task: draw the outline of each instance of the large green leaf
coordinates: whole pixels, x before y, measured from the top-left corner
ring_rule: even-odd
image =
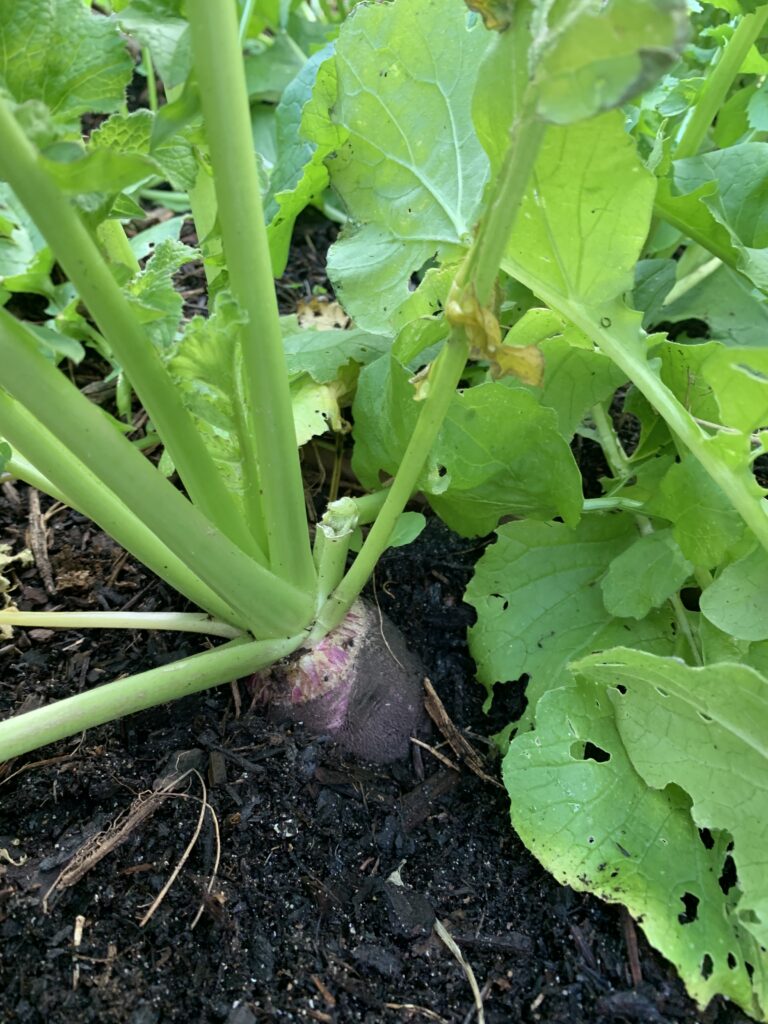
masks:
[[[7,292],[26,291],[48,294],[52,288],[50,275],[55,260],[38,229],[7,184],[0,181],[0,289],[7,289]]]
[[[768,347],[743,349],[717,346],[702,368],[703,377],[711,387],[719,409],[722,423],[747,432],[768,426]]]
[[[660,790],[674,783],[692,797],[691,815],[697,827],[727,831],[731,837],[740,897],[734,911],[737,918],[763,947],[763,970],[768,966],[765,949],[768,945],[768,801],[768,679],[749,667],[724,663],[694,669],[676,660],[620,648],[582,660],[574,669],[606,687],[614,706],[618,730],[634,767],[648,785]]]
[[[634,267],[648,232],[656,181],[638,159],[634,141],[624,130],[622,114],[610,112],[585,122],[565,127],[551,126],[547,132],[507,248],[507,264],[513,275],[519,267],[535,292],[537,283],[585,306],[599,306],[632,288]]]
[[[555,413],[539,406],[535,398],[524,391],[512,391],[500,383],[488,383],[459,392],[454,398],[419,483],[436,512],[456,531],[468,536],[490,532],[504,515],[525,515],[546,520],[559,514],[571,524],[577,520],[581,506],[580,476],[568,446],[558,431]],[[406,369],[394,359],[377,360],[361,373],[354,409],[355,449],[352,465],[366,486],[377,487],[380,473],[395,474],[419,413],[418,394]]]
[[[374,331],[385,331],[398,307],[409,297],[409,277],[437,254],[443,258],[459,252],[467,243],[478,212],[489,164],[474,135],[470,113],[471,94],[479,61],[490,40],[481,23],[468,30],[464,4],[439,0],[398,0],[394,3],[363,6],[343,26],[336,47],[337,94],[330,113],[334,122],[345,129],[348,138],[326,161],[333,185],[348,209],[353,224],[329,252],[329,269],[342,302],[359,325]]]
[[[213,314],[209,318],[195,317],[187,324],[183,337],[168,360],[168,368],[189,411],[230,491],[239,501],[243,500],[245,480],[241,457],[240,432],[245,429],[241,411],[241,359],[239,333],[243,320],[243,313],[228,293],[222,292],[217,296]]]
[[[114,20],[95,14],[80,0],[14,0],[0,4],[0,85],[4,86],[16,101],[42,100],[59,121],[72,121],[84,113],[108,112],[117,109],[124,102],[124,92],[133,72],[133,64]]]
[[[720,992],[763,1021],[768,1002],[764,953],[733,910],[738,891],[725,895],[718,884],[727,854],[725,836],[708,850],[690,816],[688,799],[678,788],[649,785],[633,767],[617,727],[612,702],[602,688],[581,678],[577,684],[548,692],[537,702],[535,731],[519,734],[511,743],[503,763],[503,779],[511,797],[511,820],[526,845],[558,880],[578,890],[587,890],[608,901],[625,904],[638,921],[650,942],[672,961],[693,998],[703,1005]],[[668,748],[671,767],[680,762],[669,720],[662,721],[658,747]],[[598,654],[578,667],[592,676],[597,669],[587,667],[607,658]],[[653,743],[654,733],[645,725],[644,736]],[[614,683],[616,677],[606,672],[606,684]],[[755,971],[753,992],[749,970]]]
[[[530,676],[527,693],[531,710],[540,692],[563,683],[567,663],[579,655],[624,641],[670,653],[674,643],[669,612],[653,613],[641,622],[614,618],[606,608],[598,584],[611,562],[631,545],[638,535],[632,517],[599,515],[584,518],[574,530],[559,523],[512,522],[498,528],[496,544],[489,547],[478,562],[464,599],[477,610],[477,622],[469,632],[470,648],[478,669],[478,678],[491,694],[495,684]]]
[[[713,624],[737,639],[751,641],[768,640],[768,555],[763,548],[759,547],[724,568],[717,578],[703,593],[701,599],[701,613]]]
[[[640,537],[612,561],[606,574],[601,581],[604,602],[608,611],[619,617],[643,618],[654,608],[658,608],[672,595],[677,592],[692,573],[693,565],[683,555],[670,530],[662,530]]]
[[[130,301],[154,344],[163,352],[168,352],[173,344],[182,314],[183,298],[174,286],[173,275],[182,266],[198,257],[198,251],[178,241],[167,239],[157,246],[144,268],[128,284],[126,288]]]
[[[336,379],[341,369],[351,362],[363,366],[377,359],[389,349],[390,339],[384,336],[371,334],[358,328],[347,329],[335,328],[319,330],[299,326],[295,317],[282,317],[281,322],[288,371],[291,376],[302,373],[309,374],[317,383],[327,383]]]

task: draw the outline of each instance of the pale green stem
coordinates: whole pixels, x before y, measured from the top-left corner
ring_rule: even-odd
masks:
[[[308,591],[314,589],[316,579],[306,520],[303,485],[284,350],[252,136],[251,119],[234,2],[214,4],[207,0],[188,0],[187,6],[196,69],[215,184],[220,226],[232,293],[249,320],[241,329],[245,402],[250,418],[244,462],[247,474],[245,498],[250,519],[257,522],[263,517],[268,539],[270,567],[283,578]]]
[[[600,443],[614,478],[620,481],[625,480],[631,475],[631,468],[608,415],[603,406],[598,404],[592,408],[591,414],[596,427]]]
[[[454,329],[431,368],[428,393],[424,400],[416,425],[391,486],[387,491],[383,506],[352,566],[319,614],[314,635],[328,631],[339,624],[369,578],[380,556],[386,548],[394,526],[416,487],[428,455],[434,444],[454,395],[466,363],[469,348],[463,329]]]
[[[29,462],[17,451],[15,451],[6,465],[6,471],[3,475],[3,479],[12,479],[19,480],[33,487],[75,510],[79,511],[71,500]]]
[[[131,511],[110,490],[99,478],[62,443],[57,435],[48,430],[17,402],[12,401],[0,388],[0,432],[6,436],[14,448],[13,464],[17,451],[23,460],[21,478],[81,512],[88,507],[88,516],[151,570],[196,604],[220,618],[246,626],[250,619],[236,613],[232,607],[207,586]],[[33,466],[33,473],[25,472],[25,466]],[[67,487],[66,493],[57,483]],[[57,479],[49,480],[47,475],[52,475]],[[41,466],[46,475],[37,471]]]
[[[152,112],[157,112],[158,108],[158,95],[156,78],[150,48],[147,46],[143,46],[141,51],[142,63],[146,77],[149,108]]]
[[[37,154],[18,125],[7,103],[0,96],[0,177],[9,183],[43,235],[101,331],[115,356],[124,369],[164,442],[192,499],[209,519],[253,557],[264,562],[264,556],[249,533],[234,499],[228,490],[154,347],[148,338],[97,246],[72,205],[37,161]],[[4,366],[4,384],[8,372]]]
[[[255,0],[245,0],[245,2],[239,25],[239,30],[238,35],[241,46],[247,37],[247,32],[255,5]]]
[[[663,301],[663,307],[669,306],[700,284],[718,270],[722,266],[722,262],[717,256],[699,266],[679,280],[673,287]]]
[[[584,499],[583,504],[582,511],[586,513],[613,511],[624,511],[632,513],[640,511],[643,507],[643,502],[618,496],[607,496],[599,498]]]
[[[352,536],[351,532],[339,538],[331,538],[318,526],[315,541],[314,555],[317,567],[317,589],[316,606],[319,611],[330,595],[338,586],[344,575]]]
[[[724,48],[716,65],[707,78],[673,154],[676,160],[696,155],[699,151],[711,124],[721,109],[733,82],[740,72],[741,67],[750,49],[760,36],[768,18],[768,5],[764,5],[752,14],[743,16]]]
[[[454,327],[445,345],[431,367],[427,392],[414,430],[394,479],[386,494],[383,506],[351,568],[318,615],[316,630],[334,628],[342,619],[362,589],[387,545],[398,518],[417,486],[428,456],[437,438],[465,367],[470,345],[464,327]],[[471,284],[476,299],[484,306],[490,302],[502,257],[542,142],[546,128],[533,117],[534,99],[529,95],[522,107],[521,116],[512,124],[508,149],[472,247],[456,274],[452,290],[460,295],[467,282]]]
[[[0,390],[0,433],[62,491],[69,494],[81,509],[112,534],[114,496],[149,530],[236,613],[235,624],[250,628],[258,637],[283,636],[304,627],[310,618],[313,602],[311,593],[299,591],[244,554],[146,460],[144,456],[116,430],[111,421],[38,351],[35,337],[6,311],[0,308],[0,358],[7,390],[17,400],[13,402]],[[62,469],[42,442],[33,452],[24,431],[20,406],[58,438],[62,445],[93,472],[82,481],[62,477]],[[230,618],[209,605],[202,605],[218,617]]]
[[[260,641],[233,640],[213,650],[110,683],[0,722],[0,762],[4,761],[118,718],[222,684],[250,674],[288,655],[298,648],[304,639],[303,635],[280,640]]]
[[[381,490],[357,497],[353,499],[357,507],[358,519],[358,525],[367,525],[373,522],[381,510],[386,500],[388,489],[386,488]]]
[[[0,625],[57,629],[83,630],[88,629],[119,629],[191,632],[231,639],[243,635],[243,631],[226,622],[214,619],[202,613],[100,612],[36,612],[13,609],[0,610]]]

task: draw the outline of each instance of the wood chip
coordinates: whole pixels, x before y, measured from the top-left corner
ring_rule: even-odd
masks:
[[[28,526],[26,533],[26,543],[32,553],[47,594],[53,597],[57,592],[48,554],[46,522],[41,512],[39,492],[35,488],[29,487],[29,503]]]
[[[448,715],[443,704],[429,679],[425,677],[424,681],[425,695],[425,707],[434,724],[444,737],[456,755],[467,767],[471,771],[486,782],[498,788],[504,788],[500,782],[485,771],[485,763],[482,757],[473,745],[461,734]]]

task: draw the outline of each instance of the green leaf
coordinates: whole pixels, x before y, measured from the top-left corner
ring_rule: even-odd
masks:
[[[711,568],[720,563],[744,534],[744,525],[730,501],[693,456],[685,454],[680,462],[671,466],[661,481],[657,498],[650,501],[646,506],[648,513],[661,515],[673,523],[674,536],[684,556],[696,565]]]
[[[768,194],[768,143],[752,142],[674,162],[674,183],[683,194],[695,193],[717,223],[724,228],[726,235],[740,253],[739,267],[759,288],[768,289],[768,218],[766,214],[766,198]]]
[[[195,317],[188,323],[183,336],[168,361],[167,366],[188,409],[230,491],[239,501],[243,501],[244,477],[238,431],[244,427],[241,421],[241,360],[239,334],[244,314],[228,293],[220,292],[216,297],[213,314],[208,318]]]
[[[89,138],[89,148],[114,150],[121,153],[136,153],[152,158],[157,168],[167,179],[174,189],[183,191],[193,187],[196,178],[198,166],[191,144],[181,130],[168,138],[161,138],[159,142],[153,137],[157,118],[151,111],[141,109],[128,114],[112,114]]]
[[[282,317],[281,321],[288,373],[292,376],[301,373],[308,373],[317,383],[327,383],[336,379],[341,369],[351,363],[363,366],[377,359],[389,349],[390,342],[388,337],[371,334],[358,328],[347,329],[333,328],[323,330],[299,327],[295,317]]]
[[[748,106],[748,119],[749,127],[757,131],[764,131],[768,130],[768,83],[764,81],[759,88],[751,95]]]
[[[714,625],[723,631],[740,640],[757,641],[768,639],[768,555],[763,548],[759,547],[724,568],[717,578],[702,594],[700,604],[702,614]]]
[[[0,282],[10,291],[19,290],[38,291],[46,295],[51,289],[50,274],[54,260],[41,234],[8,185],[0,181],[0,216],[3,225],[0,231]],[[7,279],[15,279],[24,274],[26,287],[11,287]],[[34,274],[35,280],[29,280],[30,271]]]
[[[645,617],[651,609],[660,607],[672,594],[676,593],[691,574],[693,566],[682,554],[670,530],[662,530],[638,538],[631,546],[612,560],[607,573],[600,582],[605,607],[613,616],[639,619]]]
[[[648,328],[662,320],[661,311],[665,298],[675,284],[676,276],[676,262],[671,259],[650,259],[638,261],[635,268],[635,283],[631,305],[635,308],[644,311],[643,326]]]
[[[524,391],[513,391],[499,383],[487,383],[456,394],[419,484],[436,512],[456,531],[468,537],[489,532],[503,515],[527,515],[545,520],[560,514],[568,523],[577,521],[581,505],[580,478],[568,446],[558,432],[553,411],[541,408],[533,396]],[[366,486],[379,487],[379,473],[395,474],[420,411],[409,373],[397,360],[384,358],[373,363],[361,373],[354,406],[355,440],[353,467]]]
[[[629,620],[614,620],[604,605],[598,583],[614,559],[633,543],[637,535],[634,521],[628,516],[597,515],[584,518],[574,530],[558,523],[512,522],[498,528],[496,543],[487,549],[478,563],[464,599],[477,610],[477,622],[469,632],[470,649],[478,669],[478,678],[491,695],[494,684],[529,675],[528,694],[530,711],[541,691],[561,684],[567,663],[581,654],[623,641],[671,652],[673,645],[670,613],[658,613],[639,624]]]
[[[544,378],[541,388],[528,388],[541,405],[553,409],[557,415],[560,433],[567,439],[571,438],[589,410],[595,405],[609,399],[625,381],[625,376],[610,359],[591,347],[574,346],[567,335],[568,330],[557,315],[547,311],[560,325],[559,336],[547,338],[537,345],[544,356]],[[523,388],[527,386],[508,377],[505,381],[506,386]],[[524,324],[531,313],[539,313],[541,310],[529,310],[515,327]],[[516,339],[520,336],[515,334],[515,344],[525,343]]]
[[[113,19],[94,14],[81,0],[48,0],[44,5],[34,0],[16,0],[0,5],[0,82],[17,102],[33,99],[43,101],[58,122],[71,122],[84,113],[111,112],[124,103],[124,93],[133,71],[133,64]]]
[[[703,367],[722,347],[718,342],[708,342],[701,344],[681,344],[665,340],[653,349],[653,356],[661,359],[661,379],[670,389],[693,416],[715,423],[719,422],[720,410],[708,378],[703,372]]]
[[[0,474],[4,473],[8,463],[12,457],[12,448],[5,442],[0,439]]]
[[[684,0],[611,0],[607,3],[596,0],[569,0],[565,3],[536,5],[532,21],[533,44],[530,60],[534,69],[533,80],[538,112],[544,119],[561,124],[573,123],[617,106],[657,81],[675,61],[687,37],[687,9]]]
[[[458,393],[451,405],[434,451],[436,466],[444,468],[448,486],[443,490],[442,485],[429,496],[431,506],[451,528],[465,536],[482,535],[495,528],[502,517],[508,515],[527,516],[534,519],[548,519],[560,515],[569,526],[578,522],[582,506],[581,477],[568,445],[559,433],[556,416],[551,410],[540,407],[533,396],[526,392],[512,391],[497,383],[487,383]]]
[[[328,383],[318,383],[307,376],[303,376],[291,385],[291,396],[297,445],[300,446],[306,443],[313,437],[326,433],[329,429],[340,433],[349,429],[341,415],[341,403],[350,390],[345,381],[332,381]]]
[[[336,96],[336,71],[331,48],[327,47],[312,56],[285,90],[275,113],[278,158],[271,174],[268,193],[265,199],[265,212],[274,272],[277,276],[285,270],[293,226],[298,215],[308,204],[319,199],[328,185],[329,175],[324,163],[325,157],[344,141],[346,132],[331,122],[329,108]]]
[[[419,536],[426,526],[426,518],[421,512],[407,511],[400,515],[389,539],[389,547],[400,547],[411,543]]]
[[[738,272],[729,267],[713,265],[711,273],[695,283],[681,295],[663,308],[663,320],[672,323],[695,319],[704,321],[708,328],[708,335],[727,344],[746,347],[762,347],[768,334],[768,303],[763,295]]]
[[[660,178],[654,207],[658,213],[685,234],[695,239],[719,258],[725,258],[737,265],[739,258],[739,253],[725,225],[714,216],[706,200],[716,195],[718,190],[716,182],[708,180],[680,194],[681,182],[676,178]]]
[[[41,158],[41,162],[51,176],[65,193],[72,195],[87,193],[116,193],[139,183],[157,174],[158,167],[154,160],[139,153],[127,153],[109,149],[94,149],[82,154],[79,158],[65,161]]]
[[[724,841],[717,841],[711,850],[702,843],[689,811],[686,796],[674,787],[655,788],[644,781],[630,762],[616,724],[613,706],[602,686],[594,686],[582,678],[576,685],[548,692],[537,702],[535,731],[520,734],[511,742],[503,764],[504,783],[510,795],[512,823],[529,849],[560,882],[591,892],[608,902],[625,904],[652,944],[671,960],[693,998],[703,1006],[716,994],[722,993],[762,1020],[768,1000],[763,952],[732,910],[735,893],[725,895],[718,884],[727,856]],[[666,737],[675,735],[663,721],[660,742],[668,749],[673,767],[680,755]],[[755,967],[755,994],[745,963]],[[579,666],[584,671],[604,656],[598,655]],[[655,735],[648,730],[645,735],[652,742]]]
[[[131,280],[126,289],[134,307],[154,344],[162,351],[168,352],[175,338],[182,312],[183,298],[174,286],[173,275],[180,267],[196,258],[197,251],[182,243],[168,239],[157,245],[145,268]]]
[[[188,23],[181,16],[181,6],[178,0],[135,0],[123,8],[118,15],[121,28],[136,39],[142,47],[149,47],[153,62],[165,86],[171,88],[181,84],[189,73],[191,62],[191,47]]]
[[[478,64],[490,39],[480,23],[468,30],[466,12],[460,3],[446,4],[437,0],[399,0],[392,4],[363,5],[344,23],[336,47],[337,95],[331,111],[332,120],[346,131],[346,141],[326,160],[333,186],[347,207],[352,224],[329,252],[328,266],[341,302],[359,325],[373,331],[385,332],[399,306],[409,298],[409,277],[436,256],[451,258],[469,242],[489,164],[474,135],[470,113],[470,98]]]
[[[255,52],[247,52],[244,61],[248,94],[250,102],[260,101],[274,104],[279,102],[283,92],[305,65],[306,58],[287,33],[283,31],[275,35],[268,46],[261,42],[255,45]]]
[[[694,669],[678,661],[622,648],[582,660],[574,669],[606,687],[614,706],[618,730],[634,767],[648,785],[658,790],[673,784],[686,791],[692,799],[691,816],[697,827],[728,832],[732,838],[739,896],[734,909],[735,919],[763,945],[762,968],[768,968],[765,948],[768,944],[768,827],[764,810],[768,801],[768,680],[753,669],[735,664],[720,664]]]
[[[750,432],[768,423],[768,349],[742,349],[718,346],[702,366],[703,377],[711,387],[719,409],[722,423],[746,432]]]
[[[633,288],[633,269],[647,235],[656,185],[654,177],[641,165],[633,139],[624,131],[622,114],[611,112],[569,127],[552,126],[547,131],[507,249],[508,269],[514,275],[517,264],[525,269],[526,277],[585,305],[598,306]]]

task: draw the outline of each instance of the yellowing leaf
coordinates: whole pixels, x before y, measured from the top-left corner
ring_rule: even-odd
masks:
[[[496,379],[506,376],[515,376],[524,383],[533,386],[542,386],[545,364],[543,353],[535,345],[521,346],[515,346],[503,344],[496,351],[491,362],[491,376]]]

